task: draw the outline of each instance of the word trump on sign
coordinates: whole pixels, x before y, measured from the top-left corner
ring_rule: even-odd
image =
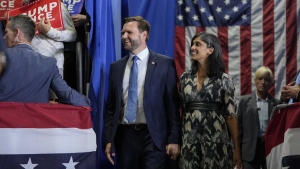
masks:
[[[8,17],[12,16],[21,15],[26,15],[32,18],[36,23],[40,21],[42,18],[49,19],[50,23],[51,21],[51,26],[56,29],[60,30],[64,29],[63,25],[63,21],[61,11],[61,1],[59,0],[39,0],[28,4],[19,8],[16,8],[12,10],[8,11]]]
[[[52,13],[53,9],[55,9],[58,5],[58,3],[56,2],[51,2],[51,3],[43,5],[44,6],[39,6],[23,13],[21,13],[30,17],[36,22],[37,22],[41,19],[44,18],[48,18],[50,20],[53,18]]]

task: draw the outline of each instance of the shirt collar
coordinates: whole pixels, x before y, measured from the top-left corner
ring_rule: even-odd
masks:
[[[129,59],[131,60],[133,56],[138,56],[139,59],[143,61],[144,61],[145,59],[146,61],[149,56],[149,50],[147,46],[146,47],[146,48],[136,55],[135,55],[131,53],[130,54],[130,58]]]
[[[257,91],[255,92],[257,100],[255,101],[264,101],[262,99],[258,97]],[[266,101],[268,101],[268,96],[267,94]]]

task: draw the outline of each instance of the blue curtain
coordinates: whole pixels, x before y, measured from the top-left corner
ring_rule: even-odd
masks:
[[[122,0],[122,18],[130,16],[134,16],[139,15],[143,17],[150,23],[151,27],[150,34],[150,38],[147,44],[148,47],[156,52],[166,55],[170,57],[174,58],[174,36],[175,14],[175,9],[176,1],[162,0]]]
[[[97,143],[98,159],[97,163],[99,168],[108,169],[111,167],[107,160],[104,152],[105,148],[104,137],[104,116],[105,104],[108,88],[108,78],[109,66],[112,62],[116,60],[115,51],[114,29],[113,20],[112,9],[112,5],[110,0],[86,0],[86,10],[90,17],[91,27],[90,34],[89,49],[88,49],[92,64],[92,68],[90,84],[89,91],[89,98],[91,102],[92,110],[91,114],[93,121],[93,126],[97,136]]]

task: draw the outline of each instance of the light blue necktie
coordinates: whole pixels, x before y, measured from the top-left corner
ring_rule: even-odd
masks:
[[[300,84],[300,72],[297,76],[295,83],[296,84]],[[293,103],[293,99],[290,99],[289,102],[289,104]]]
[[[125,117],[128,121],[128,123],[129,123],[133,122],[136,118],[137,103],[138,97],[137,91],[138,89],[138,67],[137,62],[138,58],[137,56],[133,56],[132,60],[133,62],[130,73],[129,84],[128,96],[127,103],[126,113]]]

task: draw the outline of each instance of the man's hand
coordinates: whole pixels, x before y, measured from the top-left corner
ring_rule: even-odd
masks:
[[[113,158],[115,155],[115,153],[111,153],[111,143],[107,143],[109,144],[106,144],[105,153],[107,158],[112,165],[114,165],[114,162]]]
[[[280,100],[283,101],[287,102],[289,100],[287,99],[293,98],[291,99],[296,99],[298,94],[300,90],[300,86],[297,84],[294,83],[296,82],[293,82],[283,87],[281,91],[281,95]]]
[[[71,16],[71,18],[73,22],[75,27],[80,26],[85,24],[86,20],[86,15],[79,14],[75,14]]]
[[[51,28],[52,27],[50,22],[48,18],[45,20],[45,18],[43,18],[39,21],[41,22],[38,22],[37,27],[38,25],[38,30],[44,34],[47,34],[48,32]]]
[[[180,146],[177,144],[168,144],[166,147],[166,152],[170,157],[172,160],[176,160],[177,156],[178,157],[180,153]]]
[[[298,94],[300,90],[300,86],[297,84],[296,84],[292,86],[288,86],[289,94],[290,94],[290,98],[295,99],[296,99]]]
[[[291,99],[290,98],[289,92],[287,86],[284,86],[281,91],[280,101],[281,100],[282,102],[286,102],[289,100],[287,99]]]

